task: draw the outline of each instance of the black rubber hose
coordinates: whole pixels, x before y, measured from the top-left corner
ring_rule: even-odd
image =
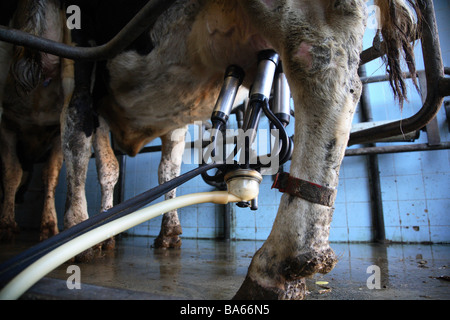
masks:
[[[223,166],[223,164],[213,163],[201,166],[169,181],[145,192],[88,219],[38,244],[23,252],[0,265],[0,286],[2,287],[23,270],[37,260],[49,252],[69,241],[93,229],[122,217],[133,212],[151,202],[182,184],[192,179],[198,175],[211,169]]]
[[[281,165],[288,161],[290,157],[292,150],[292,142],[286,131],[284,126],[281,122],[273,113],[270,109],[267,101],[262,104],[263,110],[266,116],[271,122],[279,131],[281,136],[280,139],[282,144],[281,149],[279,154],[280,158],[279,164]]]
[[[268,103],[267,99],[267,100],[255,102],[259,104],[259,105],[253,109],[259,109],[253,113],[252,122],[250,127],[255,127],[259,121],[260,113],[261,115],[262,110],[273,126],[279,130],[281,136],[280,139],[281,146],[275,155],[276,156],[280,157],[279,165],[282,165],[290,159],[293,149],[293,142],[288,135],[283,124],[281,122],[273,113],[270,109]],[[269,165],[263,165],[258,156],[256,164],[248,164],[246,156],[246,167],[249,167],[253,169],[258,169]],[[226,162],[230,162],[228,161],[237,154],[239,149],[237,145],[236,145],[233,152],[230,155]],[[248,152],[248,148],[244,147],[244,151]],[[242,151],[242,146],[240,148]],[[270,155],[273,157],[274,155]]]

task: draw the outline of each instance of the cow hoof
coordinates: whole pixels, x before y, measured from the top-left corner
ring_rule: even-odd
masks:
[[[115,239],[116,238],[112,237],[86,250],[75,256],[72,260],[73,262],[78,263],[86,263],[92,261],[94,258],[102,256],[102,251],[110,251],[114,250],[115,246]]]
[[[163,236],[159,235],[154,241],[153,247],[156,248],[180,248],[182,243],[181,239],[178,235],[170,236]]]
[[[297,255],[276,263],[267,263],[267,252],[260,248],[255,257],[263,260],[258,262],[260,266],[254,274],[249,268],[249,273],[234,298],[237,300],[260,299],[269,300],[303,300],[307,292],[305,279],[312,276],[317,273],[327,273],[331,271],[337,262],[335,252],[330,248],[319,251],[310,251]],[[276,280],[269,284],[266,279]],[[263,281],[258,281],[259,276]],[[263,269],[267,266],[267,270]],[[280,274],[273,278],[278,273]]]
[[[270,287],[265,287],[259,284],[247,276],[244,282],[237,293],[233,298],[233,300],[303,300],[307,292],[305,278],[301,278],[296,280],[290,281],[285,283],[283,290],[279,287],[272,288]]]
[[[115,248],[115,239],[116,238],[112,237],[106,240],[101,243],[101,249],[107,251],[114,250]]]
[[[3,241],[10,241],[14,239],[16,235],[20,232],[20,230],[16,222],[12,221],[14,222],[7,223],[3,222],[0,222],[0,240]]]
[[[42,241],[46,240],[51,237],[59,233],[59,231],[55,223],[48,223],[41,225],[40,232],[40,241]]]
[[[337,262],[337,258],[334,252],[331,248],[329,248],[320,252],[315,252],[315,251],[304,253],[292,258],[286,260],[284,267],[284,276],[288,279],[295,279],[303,277],[308,277],[312,276],[317,273],[325,274],[329,272],[333,269]]]
[[[94,258],[96,249],[92,248],[90,248],[86,250],[75,256],[73,259],[75,263],[86,263],[90,261]]]

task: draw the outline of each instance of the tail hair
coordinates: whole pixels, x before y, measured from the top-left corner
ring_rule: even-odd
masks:
[[[11,71],[17,85],[17,89],[27,93],[34,89],[39,83],[43,75],[41,60],[41,55],[39,51],[21,46],[15,46],[13,62],[11,67]],[[46,7],[46,0],[25,0],[19,2],[13,22],[13,27],[20,30],[36,36],[42,36],[46,29],[45,13]]]
[[[401,69],[402,55],[407,65],[414,85],[418,92],[420,92],[417,81],[414,51],[414,42],[420,35],[422,17],[416,1],[422,0],[375,0],[375,4],[380,8],[381,27],[377,34],[378,38],[381,35],[385,45],[386,54],[384,58],[386,65],[386,69],[389,76],[389,81],[394,93],[395,97],[402,108],[404,101],[407,101],[407,86],[405,82],[405,76]]]

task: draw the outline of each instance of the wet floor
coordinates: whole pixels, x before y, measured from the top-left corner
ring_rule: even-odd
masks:
[[[80,272],[81,289],[68,290],[67,279],[73,274],[66,271],[72,263],[65,263],[49,274],[21,297],[24,299],[167,299],[224,300],[231,299],[243,281],[254,253],[264,243],[260,241],[183,240],[182,248],[177,250],[152,249],[153,238],[141,237],[122,237],[117,240],[115,251],[97,256],[92,262],[78,264]],[[377,300],[381,299],[446,300],[450,299],[450,245],[400,244],[362,244],[332,243],[331,246],[340,258],[335,268],[328,275],[317,275],[307,281],[309,292],[307,300]],[[31,246],[29,237],[21,236],[12,244],[0,244],[0,263]]]

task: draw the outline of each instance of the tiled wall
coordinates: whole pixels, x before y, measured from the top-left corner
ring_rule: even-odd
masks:
[[[386,239],[394,241],[403,242],[450,242],[450,150],[432,151],[378,155],[384,216]],[[336,208],[331,228],[330,239],[336,241],[366,241],[371,238],[372,226],[370,215],[370,197],[366,158],[361,157],[346,157],[341,168],[339,193],[336,203]],[[369,95],[374,121],[405,119],[415,114],[422,105],[421,99],[409,80],[409,103],[406,103],[402,111],[394,102],[392,93],[387,83],[368,84]],[[434,1],[441,43],[441,48],[445,66],[450,66],[450,49],[448,39],[450,32],[448,17],[450,10],[450,2],[445,0]],[[441,141],[450,141],[449,129],[444,108],[441,108],[437,118]],[[383,75],[385,70],[379,60],[366,64],[368,76]],[[421,47],[419,42],[416,49],[417,69],[424,70]],[[365,47],[369,47],[374,33],[368,30],[365,39]],[[427,134],[422,132],[420,138],[414,143],[428,143]],[[377,146],[390,145],[400,145],[405,143],[378,143]],[[355,114],[355,123],[359,119],[359,115]]]
[[[450,242],[450,150],[379,155],[379,160],[386,238],[393,241],[404,242]],[[330,235],[330,241],[345,242],[371,241],[373,234],[370,203],[369,183],[366,156],[345,157],[341,168],[339,188]],[[258,211],[233,207],[231,237],[238,239],[263,240],[267,238],[274,220],[281,194],[276,190],[271,190],[272,179],[269,175],[263,181]],[[223,236],[223,207],[210,204],[202,204],[179,210],[184,237],[201,238],[215,238]],[[124,196],[127,199],[157,185],[157,169],[161,153],[140,154],[135,158],[127,157],[125,166],[126,180]],[[410,103],[405,104],[402,113],[394,102],[389,86],[385,83],[369,85],[370,102],[375,121],[403,119],[415,113],[421,106],[420,97],[410,87]],[[450,2],[446,0],[434,1],[438,20],[444,62],[446,66],[450,66],[450,44],[447,40],[450,33],[450,25],[447,18],[450,13]],[[91,214],[99,211],[100,193],[95,170],[95,164],[93,159],[90,164],[86,191]],[[130,234],[152,236],[158,235],[162,218],[155,218],[128,231]],[[178,189],[178,195],[213,190],[200,179],[196,178]],[[65,174],[63,169],[57,191],[57,206],[61,228],[66,188],[64,180]],[[450,141],[450,136],[443,107],[438,116],[439,127],[442,141]],[[384,74],[384,70],[379,61],[367,64],[367,75]],[[421,50],[417,50],[418,70],[423,69]],[[368,33],[365,42],[365,47],[370,46],[373,34]],[[417,143],[427,143],[427,135],[423,132]],[[196,165],[184,164],[182,168],[183,172],[193,169]],[[157,140],[151,145],[158,145],[161,141]],[[355,116],[355,123],[359,118],[358,112]],[[290,168],[287,163],[286,172]]]

